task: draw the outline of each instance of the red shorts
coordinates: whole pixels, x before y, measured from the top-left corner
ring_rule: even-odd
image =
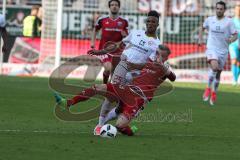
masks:
[[[107,92],[108,90],[107,97],[112,100],[116,100],[120,101],[120,105],[122,113],[128,118],[131,119],[136,116],[136,115],[142,107],[144,104],[144,99],[137,94],[133,92],[130,86],[122,86],[114,84],[108,83],[107,86]]]

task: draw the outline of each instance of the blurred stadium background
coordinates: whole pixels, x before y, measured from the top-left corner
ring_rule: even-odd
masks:
[[[6,75],[46,76],[49,76],[54,67],[73,57],[86,54],[88,49],[90,49],[90,38],[95,21],[99,16],[108,14],[107,0],[6,0],[1,2],[2,11],[6,10],[7,29],[10,35],[9,41],[10,49],[5,53],[1,53],[3,61],[1,65],[1,74]],[[158,32],[160,40],[172,49],[172,54],[169,62],[176,72],[178,81],[185,81],[204,82],[207,78],[207,66],[206,59],[204,54],[205,46],[199,47],[197,44],[199,27],[207,16],[214,15],[215,13],[214,7],[217,0],[126,0],[121,0],[121,8],[120,12],[122,16],[128,19],[130,25],[129,29],[141,29],[145,28],[144,17],[150,9],[156,10],[161,14],[160,25]],[[22,24],[24,17],[28,15],[32,5],[42,5],[43,9],[43,25],[41,37],[27,38],[22,36]],[[225,68],[225,71],[222,75],[222,83],[231,83],[232,79],[230,71],[230,61],[228,61]],[[233,16],[233,9],[238,0],[228,0],[226,16]],[[74,77],[83,77],[86,66],[79,68],[70,75]],[[55,39],[60,36],[60,41]],[[60,19],[56,18],[61,15]],[[61,32],[57,32],[60,28]],[[101,73],[98,77],[101,78]]]

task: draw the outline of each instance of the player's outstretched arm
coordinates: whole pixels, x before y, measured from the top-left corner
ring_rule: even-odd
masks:
[[[122,47],[124,47],[124,43],[122,41],[116,42],[108,41],[110,42],[108,42],[105,44],[103,49],[99,50],[97,50],[93,49],[88,51],[88,54],[93,55],[103,55],[108,53],[113,52]]]
[[[94,28],[93,31],[91,38],[91,48],[94,49],[95,47],[96,34],[97,34],[96,28]]]
[[[92,49],[90,50],[89,50],[87,54],[92,55],[103,55],[109,53],[104,50],[98,50]]]
[[[235,34],[231,35],[231,37],[227,39],[228,43],[231,43],[237,40],[238,36],[236,32]]]
[[[198,36],[199,38],[197,43],[199,44],[197,45],[202,45],[203,43],[203,35],[205,28],[201,27],[199,27],[199,32]]]

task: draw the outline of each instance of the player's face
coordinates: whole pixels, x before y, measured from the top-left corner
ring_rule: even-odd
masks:
[[[110,4],[110,10],[111,14],[115,14],[113,15],[118,14],[120,8],[117,2],[116,1],[112,1]]]
[[[31,15],[36,16],[37,16],[38,12],[38,9],[32,9],[31,14]]]
[[[217,4],[216,7],[216,14],[218,18],[220,18],[224,16],[225,10],[224,6],[220,4]]]
[[[235,15],[236,17],[240,17],[240,5],[239,5],[235,7]]]
[[[153,16],[149,16],[146,21],[146,26],[148,34],[149,33],[155,33],[157,28],[159,24],[158,22],[158,18],[157,18]]]

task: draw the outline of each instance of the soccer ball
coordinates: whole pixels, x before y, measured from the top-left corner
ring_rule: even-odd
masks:
[[[109,124],[105,124],[105,125],[101,127],[100,134],[101,137],[106,138],[114,138],[116,136],[117,132],[116,126],[115,128],[113,125]]]

